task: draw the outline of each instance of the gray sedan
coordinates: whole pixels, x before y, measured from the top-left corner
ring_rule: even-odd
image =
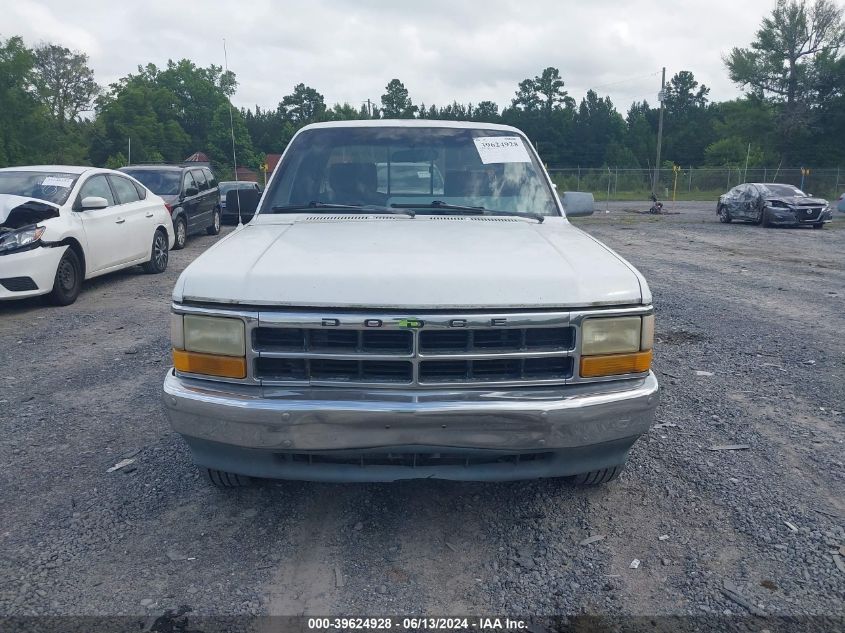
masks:
[[[831,221],[831,209],[826,200],[812,197],[792,185],[769,183],[744,183],[735,187],[719,198],[717,205],[717,213],[722,223],[730,223],[735,220],[768,226],[789,226],[810,225],[814,228],[822,228],[824,224]]]

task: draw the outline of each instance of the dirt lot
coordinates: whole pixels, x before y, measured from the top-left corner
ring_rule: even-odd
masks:
[[[235,492],[219,492],[200,479],[180,438],[170,431],[158,398],[168,359],[169,293],[179,272],[216,238],[194,237],[186,250],[173,253],[167,274],[151,277],[132,270],[88,283],[76,305],[57,309],[34,302],[0,305],[0,616],[32,614],[125,614],[143,619],[185,604],[196,614],[579,614],[719,614],[844,615],[845,567],[838,568],[833,554],[845,557],[845,444],[845,213],[823,232],[718,224],[712,205],[685,203],[676,215],[656,217],[628,212],[626,203],[576,222],[637,265],[652,285],[657,313],[656,365],[663,389],[656,427],[635,446],[622,479],[598,489],[577,489],[559,481],[471,484],[426,481],[386,485],[273,484]],[[106,469],[125,458],[136,459],[129,467],[110,473]],[[712,450],[723,445],[748,445],[743,450]],[[582,546],[583,538],[602,535],[603,539]]]

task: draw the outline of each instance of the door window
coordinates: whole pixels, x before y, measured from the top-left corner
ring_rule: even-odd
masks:
[[[203,168],[202,171],[206,177],[207,182],[211,188],[218,186],[218,183],[209,168]]]
[[[91,177],[83,184],[80,190],[77,206],[81,209],[81,200],[87,197],[101,197],[106,199],[109,207],[115,204],[114,196],[105,175],[99,174]]]
[[[132,182],[125,178],[117,176],[110,175],[109,180],[116,194],[119,204],[124,204],[138,201],[139,197],[138,192]]]
[[[183,183],[183,191],[187,196],[188,189],[193,188],[197,189],[197,186],[192,176],[191,177],[191,172],[185,172]]]
[[[204,191],[208,189],[208,185],[202,170],[192,170],[191,174],[192,173],[197,184],[199,190]]]

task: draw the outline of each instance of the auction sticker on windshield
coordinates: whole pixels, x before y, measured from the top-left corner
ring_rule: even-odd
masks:
[[[56,187],[67,188],[71,187],[74,181],[72,178],[68,178],[48,176],[42,181],[41,186],[44,187],[52,186]]]
[[[473,139],[480,157],[483,164],[502,163],[513,163],[530,162],[531,160],[527,150],[524,145],[521,138],[517,136],[495,136],[493,137],[477,137]]]

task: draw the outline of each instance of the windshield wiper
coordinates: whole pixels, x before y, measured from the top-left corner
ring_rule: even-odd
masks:
[[[320,212],[342,212],[344,211],[354,213],[379,213],[396,215],[399,214],[414,217],[415,213],[410,208],[403,210],[389,207],[374,205],[338,204],[326,203],[319,201],[311,201],[306,204],[298,204],[278,205],[271,207],[271,211],[276,212],[295,212],[299,211]]]
[[[426,204],[398,203],[391,204],[391,207],[398,209],[436,209],[448,211],[461,211],[470,214],[488,216],[509,216],[522,217],[537,220],[539,224],[544,222],[544,216],[540,214],[526,212],[497,210],[487,209],[482,206],[473,206],[455,205],[436,200]]]

